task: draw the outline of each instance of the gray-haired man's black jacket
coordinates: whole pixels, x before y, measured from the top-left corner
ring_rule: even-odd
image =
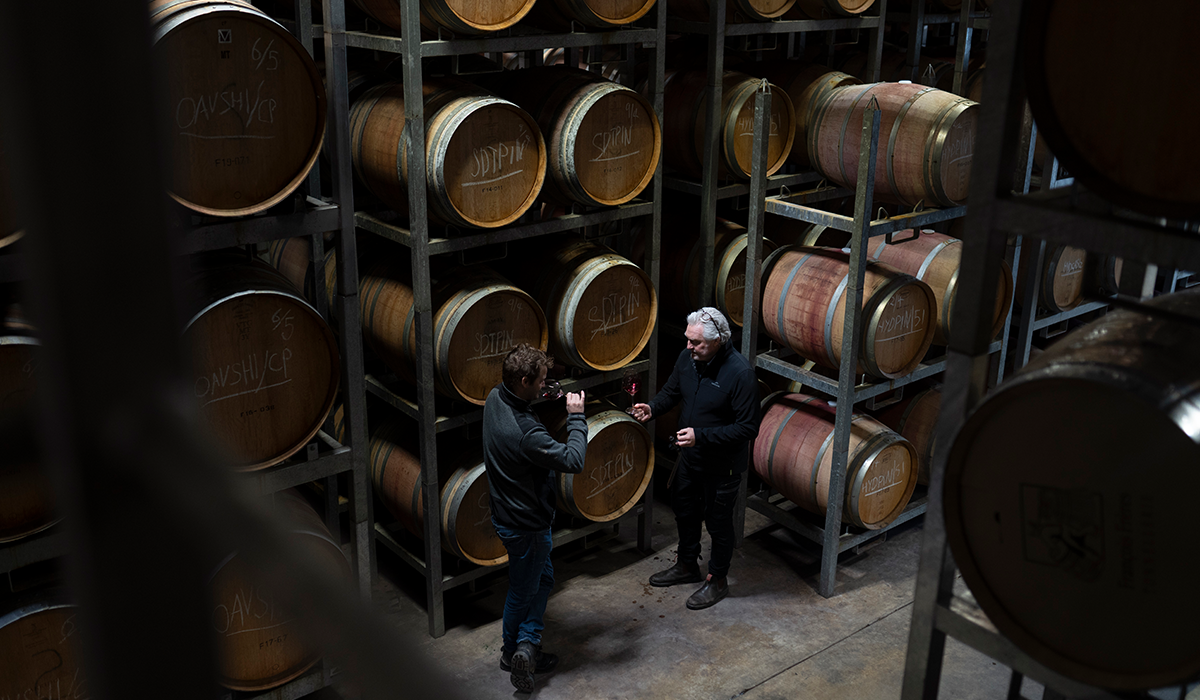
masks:
[[[483,446],[485,466],[488,475],[493,519],[501,526],[522,531],[539,531],[550,527],[555,511],[554,472],[577,474],[583,471],[587,442],[587,424],[584,414],[567,414],[568,438],[566,444],[560,443],[553,438],[530,408],[530,403],[521,399],[501,383],[491,391],[485,403],[483,425]]]
[[[760,420],[757,378],[747,359],[725,342],[709,363],[697,363],[692,360],[690,350],[685,349],[678,357],[673,370],[662,390],[649,403],[654,417],[660,417],[682,402],[678,425],[680,429],[690,427],[695,430],[696,446],[681,449],[681,463],[710,473],[721,474],[739,473],[747,467],[748,443],[757,436]]]

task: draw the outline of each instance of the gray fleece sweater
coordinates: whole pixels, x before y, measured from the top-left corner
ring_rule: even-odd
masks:
[[[530,403],[520,399],[502,383],[491,391],[485,403],[483,423],[483,444],[485,467],[488,475],[493,520],[501,526],[520,531],[539,531],[550,527],[555,511],[555,495],[554,482],[556,472],[577,474],[583,471],[587,442],[587,423],[583,414],[570,414],[567,421],[568,437],[566,444],[560,443],[553,438],[530,408]]]

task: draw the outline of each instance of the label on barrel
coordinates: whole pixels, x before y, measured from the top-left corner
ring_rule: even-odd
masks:
[[[1103,519],[1104,506],[1102,493],[1082,489],[1068,490],[1036,485],[1021,484],[1022,549],[1024,558],[1031,563],[1058,567],[1071,575],[1086,581],[1096,580],[1103,574],[1105,550]]]
[[[927,328],[928,308],[918,302],[924,300],[924,296],[912,289],[901,289],[895,293],[889,301],[884,314],[877,327],[876,342],[890,341],[925,332]]]
[[[78,637],[76,607],[64,607],[34,613],[21,618],[0,631],[0,699],[67,698],[89,698],[86,676],[76,656]]]
[[[607,293],[588,309],[587,319],[591,325],[591,340],[598,335],[610,335],[616,333],[622,327],[639,320],[642,316],[642,299],[644,290],[637,276],[630,275],[628,279],[628,288],[623,291]]]

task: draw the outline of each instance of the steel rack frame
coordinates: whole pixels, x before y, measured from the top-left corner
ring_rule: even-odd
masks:
[[[909,78],[916,83],[921,77],[919,67],[920,55],[926,28],[931,25],[948,24],[957,24],[960,29],[957,38],[955,73],[952,91],[962,97],[970,56],[973,30],[987,30],[990,25],[990,14],[974,12],[974,0],[963,0],[960,13],[938,14],[926,13],[924,1],[920,0],[913,0],[909,13],[891,13],[888,17],[888,22],[899,23],[908,23],[910,29],[906,60],[911,72]]]
[[[418,355],[415,401],[397,394],[386,379],[368,375],[364,381],[371,392],[418,423],[424,504],[424,551],[420,557],[405,551],[400,558],[425,577],[429,635],[437,638],[445,634],[444,591],[462,581],[443,572],[436,433],[480,421],[481,411],[451,417],[437,416],[433,360],[433,317],[430,264],[431,257],[611,222],[650,216],[651,226],[647,239],[645,267],[656,290],[659,284],[662,169],[660,162],[651,185],[640,199],[617,207],[593,208],[540,222],[530,222],[530,217],[508,227],[447,237],[434,237],[428,217],[425,188],[425,150],[411,145],[425,143],[422,92],[423,71],[422,58],[493,52],[534,52],[547,49],[641,44],[651,52],[649,96],[661,124],[663,113],[662,83],[665,63],[666,3],[660,0],[649,19],[650,28],[626,28],[609,31],[575,31],[567,33],[543,33],[519,25],[486,37],[458,38],[442,29],[435,39],[421,39],[420,0],[401,0],[401,31],[354,31],[341,34],[346,46],[398,54],[403,58],[403,80],[406,110],[405,127],[408,134],[409,203],[408,227],[398,225],[377,212],[358,211],[353,216],[361,229],[405,245],[411,252]],[[653,482],[633,512],[639,523],[638,547],[650,550],[653,519]],[[394,542],[383,525],[375,524],[372,535],[390,549]],[[650,386],[656,381],[656,364],[645,359],[634,366],[646,370]],[[656,324],[645,351],[650,358],[657,357],[658,329]],[[614,375],[608,372],[576,383],[581,388],[610,380]],[[326,0],[341,8],[345,0]],[[492,567],[478,567],[484,573]]]
[[[777,20],[762,22],[730,23],[726,20],[729,0],[709,0],[709,19],[707,23],[671,18],[666,21],[669,31],[701,35],[707,37],[707,95],[704,108],[706,116],[702,164],[704,169],[700,183],[685,178],[667,177],[667,185],[670,189],[699,195],[701,199],[700,240],[702,250],[700,287],[701,305],[711,305],[714,291],[715,239],[717,200],[749,194],[753,213],[756,199],[765,199],[768,189],[785,188],[820,181],[820,175],[813,172],[770,176],[757,191],[751,182],[723,184],[718,181],[717,173],[720,133],[719,128],[723,86],[725,40],[727,36],[755,36],[769,34],[791,34],[818,31],[828,32],[843,29],[870,29],[868,60],[872,80],[878,79],[883,43],[887,0],[877,0],[875,14],[861,17],[817,20]]]
[[[937,428],[940,435],[955,435],[986,391],[987,334],[981,317],[992,297],[1007,237],[1014,235],[1074,245],[1098,252],[1121,256],[1146,267],[1159,266],[1168,269],[1193,269],[1200,264],[1200,237],[1182,227],[1154,225],[1116,213],[1109,202],[1078,187],[1033,193],[1011,193],[1005,179],[1013,170],[1024,91],[1019,58],[1022,1],[998,5],[992,19],[997,30],[989,48],[989,77],[979,133],[990,135],[977,151],[974,175],[962,264],[964,285],[959,290],[955,330],[949,347],[943,405]],[[902,692],[904,700],[938,697],[946,638],[950,636],[1013,669],[1009,698],[1020,698],[1023,676],[1046,685],[1047,697],[1150,698],[1146,693],[1120,695],[1066,678],[1030,657],[996,629],[970,597],[955,596],[953,590],[956,568],[947,543],[942,494],[951,440],[939,440],[934,456]],[[1121,292],[1137,298],[1147,296],[1143,275],[1123,275]]]
[[[746,279],[754,281],[745,297],[742,353],[757,367],[804,384],[836,399],[833,457],[829,492],[843,495],[849,486],[845,480],[853,406],[945,370],[946,358],[924,361],[914,372],[892,381],[859,383],[855,373],[861,336],[862,299],[870,238],[883,235],[890,242],[894,232],[922,227],[965,215],[966,206],[903,213],[873,221],[876,156],[879,146],[880,112],[873,102],[863,114],[854,217],[832,214],[804,205],[845,194],[845,188],[821,187],[785,197],[765,197],[767,111],[760,112],[760,105],[769,105],[770,93],[765,80],[756,97],[754,157],[752,170]],[[785,360],[792,352],[776,349],[758,352],[758,334],[764,218],[769,213],[850,232],[850,262],[846,316],[842,344],[842,361],[836,381]],[[916,498],[888,527],[852,534],[842,523],[843,498],[829,498],[823,528],[780,507],[780,497],[743,494],[738,500],[738,533],[744,533],[744,514],[747,506],[765,515],[777,523],[821,545],[821,563],[818,590],[823,597],[831,597],[835,592],[838,555],[884,533],[926,512],[927,498]],[[988,352],[999,352],[1002,342],[988,343]]]

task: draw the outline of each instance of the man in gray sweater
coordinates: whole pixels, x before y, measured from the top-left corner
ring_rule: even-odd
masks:
[[[547,372],[554,362],[545,353],[524,343],[514,348],[503,361],[502,382],[491,391],[484,406],[483,431],[484,460],[489,482],[493,525],[508,551],[510,586],[503,613],[501,670],[509,671],[511,681],[518,690],[532,692],[535,674],[547,673],[558,664],[557,655],[541,652],[541,636],[548,597],[553,585],[551,524],[555,511],[555,472],[577,474],[583,471],[587,441],[584,392],[567,394],[568,436],[566,444],[560,443],[549,434],[529,405],[543,393]]]

